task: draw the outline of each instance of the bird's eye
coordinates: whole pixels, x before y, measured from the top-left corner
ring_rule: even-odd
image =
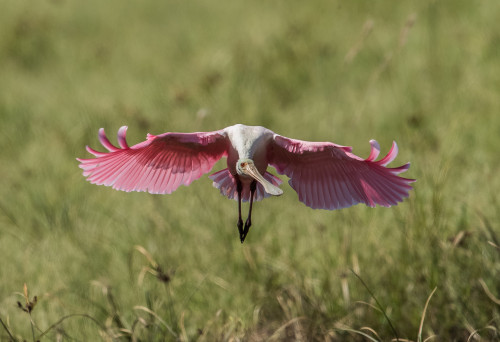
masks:
[[[242,162],[240,165],[240,167],[245,167],[247,164],[248,163]]]

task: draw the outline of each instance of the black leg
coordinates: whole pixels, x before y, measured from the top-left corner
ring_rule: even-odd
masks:
[[[256,189],[256,181],[253,181],[250,186],[250,192],[251,190],[250,197],[250,203],[248,216],[244,227],[243,233],[241,236],[241,243],[243,243],[248,233],[249,229],[251,225],[251,219],[253,200]]]
[[[235,176],[236,182],[237,191],[238,201],[238,220],[237,225],[240,236],[240,239],[242,239],[243,233],[243,224],[241,212],[241,202],[242,188],[242,184],[238,177],[239,176]]]

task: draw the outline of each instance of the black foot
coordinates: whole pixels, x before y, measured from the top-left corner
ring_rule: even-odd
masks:
[[[244,229],[243,230],[241,234],[240,232],[240,237],[241,243],[243,243],[248,233],[249,229],[251,225],[251,220],[249,217],[245,223]]]

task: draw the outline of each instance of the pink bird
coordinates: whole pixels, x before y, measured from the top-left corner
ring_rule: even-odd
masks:
[[[87,151],[97,157],[92,159],[77,159],[87,180],[94,184],[110,186],[117,190],[130,191],[145,191],[155,194],[170,194],[180,186],[189,184],[211,170],[215,163],[223,157],[227,157],[227,167],[209,176],[213,181],[213,186],[219,189],[222,195],[238,201],[238,220],[237,225],[241,242],[245,240],[251,225],[252,203],[272,195],[277,197],[284,192],[278,187],[283,181],[266,171],[269,164],[279,173],[288,176],[290,186],[297,192],[299,200],[312,209],[341,209],[360,203],[374,208],[376,204],[387,207],[394,205],[409,196],[410,184],[416,180],[397,176],[410,168],[410,163],[394,168],[384,167],[397,157],[398,149],[395,141],[387,156],[375,162],[381,149],[375,140],[370,140],[371,152],[367,159],[363,159],[351,153],[352,148],[328,142],[311,142],[287,138],[261,126],[247,126],[238,124],[217,131],[189,133],[165,133],[157,136],[148,134],[146,141],[129,147],[126,141],[126,125],[118,130],[118,147],[111,144],[101,127],[99,131],[99,141],[110,152],[99,152],[87,146]],[[250,201],[247,220],[243,226],[241,201]]]

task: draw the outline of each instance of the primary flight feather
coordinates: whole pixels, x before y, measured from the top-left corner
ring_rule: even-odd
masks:
[[[109,142],[103,129],[99,129],[99,141],[110,152],[99,152],[87,146],[87,151],[96,157],[91,159],[77,159],[87,180],[94,184],[110,186],[117,190],[130,191],[145,191],[155,194],[169,194],[182,185],[187,185],[211,170],[215,163],[223,157],[227,157],[227,168],[210,175],[214,186],[226,197],[237,200],[239,216],[237,225],[242,243],[251,225],[252,203],[271,195],[280,196],[283,192],[279,187],[282,180],[266,171],[269,164],[279,173],[290,177],[289,184],[297,193],[301,202],[314,209],[341,209],[360,203],[373,207],[377,204],[386,207],[394,205],[409,196],[413,179],[403,178],[398,175],[409,169],[410,163],[394,168],[385,167],[397,157],[398,149],[395,141],[386,157],[376,161],[381,149],[375,140],[370,140],[371,150],[369,157],[364,159],[352,154],[352,148],[328,142],[311,142],[287,138],[261,126],[247,126],[238,124],[220,130],[211,132],[148,134],[146,141],[129,147],[126,141],[126,125],[118,130],[118,148]],[[241,201],[250,201],[250,207],[248,217],[244,226],[241,215]]]

